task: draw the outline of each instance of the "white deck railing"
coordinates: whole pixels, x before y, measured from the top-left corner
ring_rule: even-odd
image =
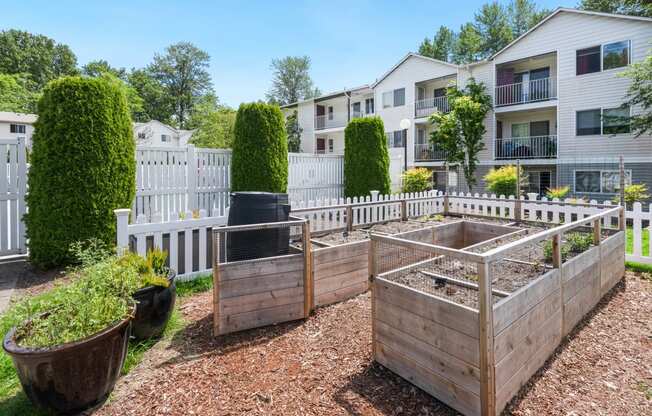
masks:
[[[557,158],[557,135],[547,135],[545,136],[519,137],[517,138],[503,138],[495,139],[495,159],[536,159]]]
[[[361,111],[352,111],[351,114],[351,118],[359,118],[375,116],[377,114],[373,113],[368,113]]]
[[[415,117],[426,117],[430,116],[433,112],[437,111],[445,113],[450,111],[448,99],[445,95],[440,97],[433,97],[425,99],[415,101]]]
[[[495,89],[495,107],[501,106],[519,104],[554,99],[557,95],[555,78],[544,78],[524,82],[498,86]]]
[[[334,113],[330,115],[315,116],[314,122],[315,130],[319,130],[335,128],[344,127],[348,124],[347,114],[343,113]]]
[[[414,148],[415,150],[415,161],[442,161],[446,160],[446,152],[437,146],[432,144],[415,144]]]

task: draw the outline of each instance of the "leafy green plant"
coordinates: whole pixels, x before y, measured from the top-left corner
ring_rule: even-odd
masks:
[[[551,200],[556,198],[560,200],[564,199],[569,192],[571,187],[567,186],[562,186],[564,187],[555,187],[547,189],[546,194],[547,198]]]
[[[403,181],[402,192],[406,193],[421,192],[425,191],[430,189],[431,184],[432,172],[425,168],[415,168],[407,170],[403,173],[402,178]]]
[[[71,243],[95,238],[108,244],[114,243],[116,222],[113,210],[130,206],[135,193],[135,143],[133,137],[131,120],[124,92],[113,83],[101,78],[66,77],[50,82],[46,87],[38,104],[39,117],[35,127],[28,179],[29,191],[26,198],[29,210],[25,217],[30,248],[29,252],[32,263],[43,268],[71,263],[74,259],[69,250]]]
[[[345,196],[350,197],[368,196],[371,190],[376,190],[385,195],[390,192],[391,183],[389,173],[389,155],[383,121],[378,117],[355,118],[350,121],[345,130],[344,172],[345,188]]]
[[[562,261],[566,261],[570,256],[579,254],[589,249],[593,243],[593,235],[590,233],[570,232],[565,235],[561,247],[561,253]],[[544,257],[547,262],[551,262],[553,258],[553,254],[552,241],[547,241],[544,247]]]
[[[192,280],[176,282],[176,289],[177,295],[181,297],[185,297],[190,296],[197,293],[205,292],[212,289],[213,285],[213,276],[210,274],[198,277]]]
[[[271,105],[258,102],[258,103],[241,104],[237,112],[234,129],[235,137],[233,145],[231,170],[232,174],[231,191],[258,191],[280,193],[285,193],[287,188],[288,174],[288,145],[283,114],[277,105]]]
[[[503,195],[507,197],[511,195],[516,196],[517,190],[517,167],[513,165],[508,165],[495,169],[491,169],[484,177],[488,189],[497,195]],[[527,185],[526,175],[521,167],[520,177],[521,179],[521,189],[524,189]]]
[[[648,190],[646,184],[632,184],[630,185],[626,185],[624,189],[624,193],[625,205],[627,209],[632,209],[633,203],[636,202],[643,202],[651,198],[650,194],[648,194]],[[613,203],[620,204],[620,196],[618,195],[613,198]]]

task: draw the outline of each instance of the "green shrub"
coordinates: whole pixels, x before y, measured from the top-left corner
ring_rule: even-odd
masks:
[[[560,200],[564,199],[569,192],[570,191],[570,187],[568,186],[565,186],[561,187],[549,188],[546,192],[546,196],[551,200],[556,198]]]
[[[589,233],[569,232],[564,237],[565,241],[561,244],[561,253],[562,261],[565,261],[571,255],[576,255],[588,250],[593,243],[593,235]],[[553,257],[552,241],[547,241],[544,247],[544,257],[547,262],[551,262]]]
[[[414,168],[408,170],[403,173],[402,178],[403,181],[402,192],[407,193],[422,192],[430,189],[431,185],[432,172],[425,168]]]
[[[278,106],[261,103],[240,104],[236,117],[234,130],[235,136],[233,147],[231,167],[232,176],[231,191],[258,191],[280,193],[285,193],[287,188],[288,168],[288,151],[284,117]]]
[[[484,178],[487,184],[487,188],[493,193],[499,196],[503,195],[507,197],[511,195],[516,196],[517,190],[517,167],[513,165],[508,165],[495,169],[491,169]],[[520,178],[521,176],[521,189],[524,189],[527,185],[526,175],[521,167]]]
[[[36,122],[28,181],[29,192],[26,198],[29,209],[25,219],[31,260],[36,266],[47,267],[66,264],[72,261],[69,250],[70,243],[95,238],[110,244],[115,243],[115,228],[116,222],[113,210],[131,206],[135,191],[135,143],[133,138],[131,121],[124,92],[114,84],[102,79],[68,77],[53,81],[47,85],[38,104],[39,118]]]
[[[634,202],[644,202],[650,198],[646,184],[632,184],[625,186],[624,191],[624,196],[626,208],[631,210]],[[613,202],[616,204],[620,204],[620,195],[618,195],[613,198]]]
[[[345,141],[344,164],[345,195],[348,197],[363,196],[369,195],[369,191],[376,190],[383,194],[389,194],[391,185],[389,173],[389,154],[382,120],[378,117],[357,118],[348,123],[345,131]]]

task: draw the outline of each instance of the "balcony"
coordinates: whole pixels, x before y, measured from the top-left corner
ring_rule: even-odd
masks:
[[[495,89],[495,107],[537,102],[549,100],[556,98],[557,94],[556,87],[556,83],[554,78],[542,78],[519,83],[497,86]]]
[[[347,118],[347,114],[343,113],[332,113],[334,114],[315,116],[314,120],[315,130],[321,130],[337,128],[341,128],[346,126],[348,122]]]
[[[375,116],[375,113],[367,113],[360,111],[352,111],[351,113],[351,117],[352,119],[356,118],[360,118],[367,117]]]
[[[557,157],[557,135],[548,135],[546,136],[541,136],[495,139],[495,159],[499,160],[520,159],[549,159]]]
[[[434,97],[416,101],[415,104],[415,118],[427,117],[436,111],[446,113],[450,111],[448,102],[448,98],[445,96],[438,97]]]
[[[431,144],[415,144],[415,161],[417,162],[446,161],[446,152],[438,146]]]

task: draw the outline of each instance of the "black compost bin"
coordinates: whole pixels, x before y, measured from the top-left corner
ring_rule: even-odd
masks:
[[[228,225],[242,225],[288,221],[290,209],[288,194],[259,192],[235,192],[230,194],[230,203]],[[234,232],[229,232],[227,236],[227,258],[229,262],[234,261],[276,256],[289,253],[289,227],[273,228],[275,229]]]

